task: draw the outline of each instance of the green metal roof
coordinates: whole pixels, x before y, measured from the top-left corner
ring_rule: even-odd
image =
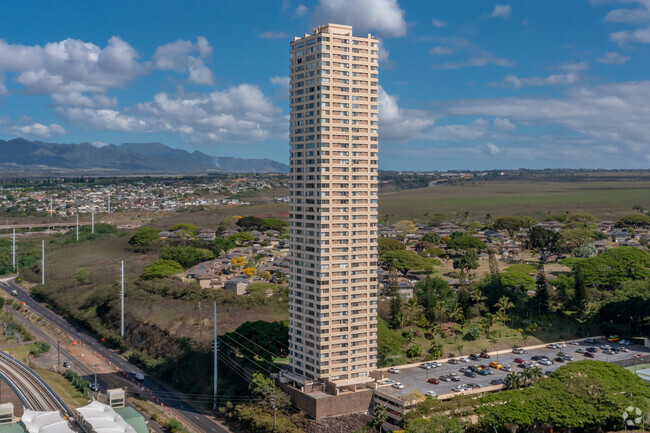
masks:
[[[0,425],[0,433],[26,433],[26,430],[24,426],[20,423],[13,423],[9,424],[6,424]]]
[[[115,411],[130,425],[135,429],[137,433],[149,433],[149,431],[144,418],[141,414],[131,407],[124,407],[122,408],[114,408]],[[19,433],[17,432],[4,432],[0,431],[0,433]]]

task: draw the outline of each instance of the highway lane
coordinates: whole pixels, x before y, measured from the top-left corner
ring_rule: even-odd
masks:
[[[48,308],[34,300],[23,288],[11,281],[4,281],[5,289],[9,293],[15,289],[17,293],[16,298],[41,317],[67,333],[73,338],[99,354],[117,368],[131,376],[140,373],[146,376],[141,385],[153,394],[152,400],[159,402],[173,410],[174,414],[179,416],[190,429],[200,432],[228,433],[232,431],[217,421],[187,400],[181,394],[153,379],[136,366],[130,363],[120,355],[102,345],[92,336],[74,326]],[[149,397],[146,392],[141,392],[142,397]]]

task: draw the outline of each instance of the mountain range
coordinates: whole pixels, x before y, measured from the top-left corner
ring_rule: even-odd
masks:
[[[197,151],[190,152],[180,149],[174,149],[162,143],[125,143],[118,145],[111,144],[99,147],[86,143],[75,144],[51,143],[17,138],[10,140],[0,140],[0,167],[5,171],[28,172],[50,172],[63,173],[72,172],[88,174],[178,174],[217,172],[248,173],[285,173],[289,171],[287,165],[270,159],[248,159],[229,157],[216,157]]]

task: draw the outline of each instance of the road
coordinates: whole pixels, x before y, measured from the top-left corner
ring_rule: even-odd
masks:
[[[10,224],[0,225],[0,230],[22,229],[27,228],[27,229],[36,228],[45,228],[68,227],[76,227],[76,220],[71,222],[59,223],[44,223],[22,224]],[[81,221],[77,224],[80,226],[88,226],[92,224],[91,222],[83,222]]]
[[[146,390],[141,392],[141,396],[171,409],[174,415],[178,416],[189,429],[199,432],[229,433],[231,430],[217,421],[210,415],[205,414],[201,409],[184,398],[182,394],[178,393],[148,376],[136,366],[130,363],[120,355],[102,345],[94,337],[75,327],[46,307],[32,299],[28,292],[12,281],[0,282],[8,293],[16,289],[18,299],[34,312],[53,325],[68,334],[75,340],[96,352],[113,366],[131,377],[138,373],[145,375],[145,379],[140,386]],[[77,363],[82,364],[78,359]]]

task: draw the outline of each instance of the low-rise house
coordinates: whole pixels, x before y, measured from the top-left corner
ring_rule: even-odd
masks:
[[[238,295],[244,295],[249,287],[249,283],[246,279],[242,278],[238,278],[227,281],[224,285],[224,289],[234,293]]]

